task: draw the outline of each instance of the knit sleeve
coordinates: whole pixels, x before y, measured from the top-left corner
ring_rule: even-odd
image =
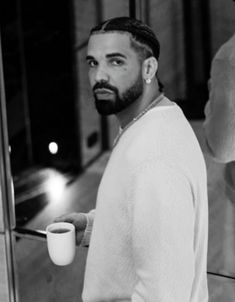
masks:
[[[83,214],[86,216],[87,222],[86,229],[85,229],[83,237],[81,242],[80,245],[84,247],[88,247],[89,245],[92,231],[94,218],[95,214],[95,209],[91,210],[89,213]]]
[[[212,66],[211,75],[209,100],[206,105],[205,110],[205,120],[204,125],[206,141],[209,153],[213,156],[215,160],[226,163],[235,160],[235,88],[235,65],[230,60],[214,59]]]
[[[132,190],[131,197],[133,205],[132,244],[134,263],[138,282],[136,284],[132,297],[132,302],[142,302],[146,301],[150,302],[165,301],[169,302],[190,301],[190,296],[194,274],[194,208],[192,192],[188,180],[179,172],[162,163],[155,163],[147,164],[136,172],[131,186]]]

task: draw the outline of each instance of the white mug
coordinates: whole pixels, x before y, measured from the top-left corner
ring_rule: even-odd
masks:
[[[75,228],[73,224],[65,222],[57,222],[51,224],[47,226],[46,230],[47,238],[47,244],[49,255],[53,263],[61,266],[71,264],[75,256],[76,248],[75,232]]]

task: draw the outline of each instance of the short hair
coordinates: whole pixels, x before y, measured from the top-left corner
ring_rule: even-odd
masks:
[[[153,55],[158,61],[160,53],[160,44],[155,34],[151,28],[146,24],[139,20],[133,18],[127,17],[116,17],[118,18],[113,18],[102,22],[90,30],[90,35],[97,33],[117,32],[124,33],[129,33],[130,35],[131,47],[135,49],[141,59],[145,59]],[[162,91],[163,89],[163,84],[159,80],[156,73],[159,85],[159,90]]]
[[[111,31],[118,32],[128,32],[132,35],[133,39],[151,49],[153,56],[158,60],[160,52],[160,45],[158,40],[152,29],[147,25],[139,20],[133,18],[127,17],[119,17],[115,18],[104,21],[98,25],[91,29],[90,34],[98,33],[113,32]]]

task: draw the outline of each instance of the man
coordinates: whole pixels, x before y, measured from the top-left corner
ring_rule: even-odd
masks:
[[[163,95],[162,88],[157,76],[159,52],[159,43],[152,30],[146,25],[134,19],[123,17],[109,20],[92,29],[88,45],[87,59],[90,83],[94,93],[95,103],[98,113],[106,115],[115,114],[120,124],[120,131],[115,141],[110,159],[104,172],[98,192],[96,209],[87,214],[75,213],[62,216],[56,221],[68,221],[76,224],[78,244],[82,241],[82,245],[89,245],[84,284],[83,297],[84,301],[136,301],[155,302],[159,301],[176,302],[208,302],[206,266],[207,260],[207,246],[208,218],[206,168],[201,150],[192,129],[178,106]]]
[[[205,114],[206,116],[204,124],[205,134],[207,144],[209,152],[213,158],[217,161],[225,164],[225,180],[227,187],[228,196],[235,202],[235,35],[233,35],[226,43],[222,45],[216,54],[212,62],[211,73],[211,77],[209,83],[209,100],[206,105],[205,110]]]

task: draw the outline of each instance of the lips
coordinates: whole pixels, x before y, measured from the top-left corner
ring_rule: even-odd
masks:
[[[109,89],[103,88],[98,88],[100,89],[95,89],[94,93],[97,94],[113,94],[113,91]]]
[[[110,96],[114,94],[114,92],[113,91],[109,89],[104,88],[100,89],[102,88],[98,89],[95,89],[94,92],[97,98],[100,99],[110,99]]]

